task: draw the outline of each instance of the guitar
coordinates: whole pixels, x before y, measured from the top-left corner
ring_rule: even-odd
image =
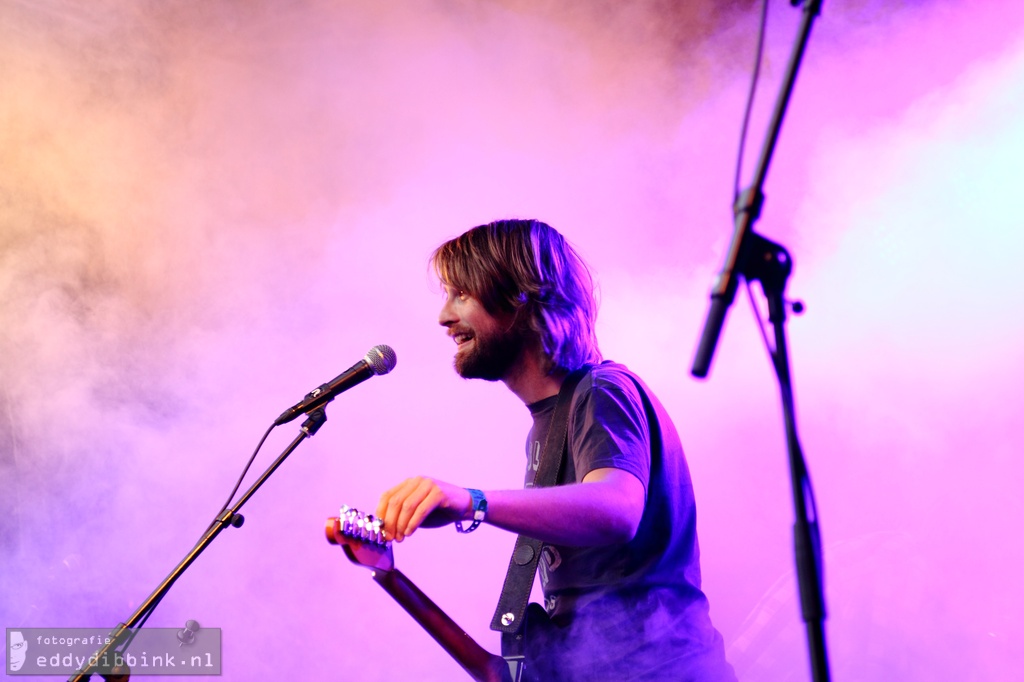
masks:
[[[339,517],[328,517],[326,524],[326,535],[329,543],[341,546],[350,561],[370,569],[373,579],[415,619],[476,682],[512,682],[521,668],[518,661],[506,660],[483,649],[460,627],[402,573],[395,567],[391,542],[384,539],[379,519],[343,505]]]

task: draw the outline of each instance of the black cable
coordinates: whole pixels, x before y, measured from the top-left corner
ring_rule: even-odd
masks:
[[[216,516],[219,517],[224,511],[228,509],[233,499],[262,446],[272,430],[277,426],[273,423],[267,430],[259,442],[229,496],[223,507],[219,510]]]
[[[744,153],[749,124],[759,79],[761,65],[763,60],[763,51],[767,20],[768,6],[768,0],[763,0],[759,31],[753,72],[741,131],[734,182],[734,202],[738,199],[740,191],[739,187]]]
[[[750,280],[745,279],[745,283],[749,301],[762,338],[768,353],[769,359],[777,370],[775,355],[775,350],[766,332],[764,320],[762,317],[761,312],[757,304],[752,290]]]
[[[739,199],[740,187],[740,182],[747,135],[762,64],[767,21],[768,0],[763,0],[758,37],[755,52],[754,66],[742,124],[734,180],[734,202]],[[749,300],[763,340],[774,365],[774,350],[768,338],[765,327],[748,280],[745,282]]]

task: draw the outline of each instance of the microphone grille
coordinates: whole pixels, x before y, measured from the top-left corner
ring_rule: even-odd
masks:
[[[366,363],[370,366],[375,375],[381,375],[386,374],[393,370],[397,362],[397,357],[395,351],[389,346],[385,344],[381,344],[373,347],[369,350],[364,359]]]

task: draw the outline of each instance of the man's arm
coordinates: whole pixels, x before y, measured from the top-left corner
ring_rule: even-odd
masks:
[[[645,501],[645,487],[635,475],[621,469],[601,468],[589,472],[579,484],[518,490],[485,491],[488,507],[485,522],[518,534],[524,534],[548,543],[575,546],[594,546],[627,542],[634,536],[641,520]],[[409,478],[383,494],[377,508],[377,517],[383,520],[386,537],[401,542],[419,527],[434,527],[472,518],[472,501],[467,489],[426,477]]]

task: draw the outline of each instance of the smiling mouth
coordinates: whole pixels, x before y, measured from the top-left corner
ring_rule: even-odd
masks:
[[[457,333],[452,335],[452,337],[457,346],[461,347],[465,344],[470,341],[474,338],[472,334],[468,333]]]

